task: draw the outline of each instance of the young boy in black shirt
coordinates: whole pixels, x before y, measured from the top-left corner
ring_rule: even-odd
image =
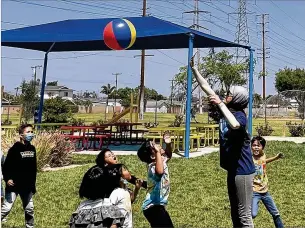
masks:
[[[27,228],[34,228],[34,207],[32,198],[36,191],[36,182],[37,168],[36,151],[35,147],[31,143],[34,136],[33,132],[33,128],[31,124],[26,124],[19,127],[20,141],[15,143],[9,150],[3,166],[3,177],[6,184],[5,195],[5,199],[1,209],[1,222],[8,215],[11,210],[14,203],[18,195],[20,195],[25,213],[25,222]]]

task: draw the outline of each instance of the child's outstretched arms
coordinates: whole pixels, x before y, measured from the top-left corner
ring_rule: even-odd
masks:
[[[136,176],[132,175],[131,174],[126,167],[124,168],[123,166],[122,171],[122,178],[123,178],[129,182],[130,183],[136,185],[137,180],[139,180]],[[141,180],[142,182],[141,186],[146,189],[147,187],[147,181]]]
[[[135,200],[142,185],[143,181],[139,179],[137,179],[136,182],[134,190],[131,194],[131,202],[132,204]]]
[[[164,171],[163,159],[162,158],[160,145],[154,144],[153,145],[152,143],[153,149],[155,152],[155,173],[158,175],[163,175]]]
[[[192,59],[190,64],[194,75],[199,85],[205,93],[209,96],[210,102],[217,105],[227,120],[232,129],[236,129],[240,128],[240,124],[226,106],[219,98],[212,89],[205,78],[201,75],[199,71],[194,67],[193,58]]]
[[[266,163],[269,163],[275,161],[284,157],[285,156],[281,153],[278,153],[276,156],[266,159]]]
[[[171,138],[169,132],[165,132],[163,136],[163,139],[166,145],[165,152],[166,155],[169,161],[172,157],[172,151],[171,142]]]

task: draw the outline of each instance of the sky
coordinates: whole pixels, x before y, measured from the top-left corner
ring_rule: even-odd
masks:
[[[247,19],[249,39],[249,43],[255,50],[255,57],[257,62],[255,70],[255,81],[254,88],[256,93],[262,93],[262,81],[257,77],[261,69],[261,33],[262,27],[260,14],[267,13],[266,19],[266,47],[270,48],[267,55],[266,66],[268,76],[266,86],[267,95],[277,93],[274,87],[275,75],[279,68],[289,67],[294,68],[298,67],[305,68],[305,1],[283,0],[247,0]],[[49,58],[47,76],[47,81],[56,81],[60,84],[74,89],[75,93],[89,91],[100,92],[102,86],[108,83],[115,85],[115,78],[114,73],[122,73],[118,77],[118,87],[137,87],[140,82],[140,58],[135,56],[140,54],[140,51],[106,51],[102,52],[80,52],[50,53]],[[62,1],[50,0],[2,0],[2,6],[1,31],[6,30],[68,19],[141,16],[142,12],[142,0],[121,1],[113,0],[66,0]],[[156,90],[167,97],[170,93],[171,80],[179,71],[179,67],[187,64],[187,48],[178,50],[149,50],[145,53],[154,56],[146,57],[145,80],[145,86]],[[238,0],[199,0],[199,10],[208,11],[200,14],[200,25],[208,29],[201,31],[232,41],[236,40]],[[6,47],[2,47],[2,83],[7,91],[14,93],[14,88],[18,87],[23,79],[30,80],[33,76],[33,71],[31,67],[43,65],[44,53],[35,51]],[[147,14],[185,26],[193,25],[193,14],[183,13],[194,9],[194,1],[187,0],[147,0]],[[200,56],[206,55],[208,50],[200,49]],[[42,67],[38,71],[38,78],[42,77]],[[215,49],[219,51],[224,49]]]

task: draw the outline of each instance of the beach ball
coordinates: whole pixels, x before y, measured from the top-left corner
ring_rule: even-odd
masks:
[[[117,50],[122,50],[130,48],[135,42],[136,38],[136,30],[134,26],[129,20],[125,19],[115,19],[107,24],[104,30],[103,34],[103,38],[105,43],[110,49]]]

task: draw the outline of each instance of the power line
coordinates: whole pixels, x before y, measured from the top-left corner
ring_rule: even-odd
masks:
[[[67,11],[73,12],[82,13],[88,14],[101,16],[99,15],[102,15],[100,13],[96,13],[85,11],[69,9],[69,8],[58,7],[42,4],[32,2],[28,2],[19,0],[11,0],[9,1],[25,4],[37,6],[48,8]]]
[[[137,11],[133,11],[127,10],[123,8],[118,6],[113,8],[109,8],[104,2],[103,5],[97,5],[85,3],[76,2],[68,0],[62,0],[62,2],[67,4],[68,3],[75,5],[81,6],[85,6],[86,7],[87,5],[87,8],[100,9],[107,9],[113,11],[125,12],[130,13],[137,13]]]
[[[303,28],[305,29],[305,25],[304,27],[303,25],[298,22],[300,21],[298,21],[293,18],[283,10],[276,4],[275,4],[273,0],[270,0],[273,5],[274,5],[282,12],[293,21],[299,25]]]
[[[270,19],[275,22],[274,23],[274,24],[281,29],[289,33],[290,34],[291,34],[300,39],[303,41],[305,41],[305,39],[299,36],[292,31],[288,29],[282,24],[276,20],[272,17],[270,15]],[[262,13],[263,11],[258,5],[255,5]]]

